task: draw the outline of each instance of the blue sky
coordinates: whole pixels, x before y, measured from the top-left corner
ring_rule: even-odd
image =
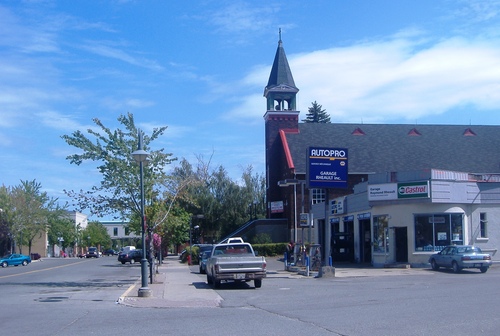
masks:
[[[131,112],[140,128],[148,132],[154,127],[168,126],[167,133],[153,145],[195,164],[197,156],[212,158],[212,167],[223,165],[233,179],[239,179],[245,166],[252,165],[255,172],[264,173],[264,116],[266,104],[263,94],[277,46],[279,29],[296,84],[299,88],[298,105],[303,120],[312,101],[317,101],[330,115],[333,123],[375,123],[496,125],[500,124],[500,1],[422,0],[337,0],[159,1],[119,0],[25,1],[3,0],[0,4],[0,182],[8,187],[18,185],[21,180],[37,180],[51,196],[66,200],[63,189],[87,189],[101,181],[94,164],[70,165],[65,157],[76,152],[61,139],[61,135],[94,127],[92,118],[98,117],[110,128],[118,127],[117,116]]]

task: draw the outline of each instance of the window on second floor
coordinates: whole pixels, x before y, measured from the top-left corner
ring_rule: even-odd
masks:
[[[312,189],[312,204],[316,204],[321,203],[326,201],[326,189]]]

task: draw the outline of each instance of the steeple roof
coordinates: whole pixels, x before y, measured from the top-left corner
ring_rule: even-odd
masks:
[[[276,53],[267,86],[266,86],[264,95],[266,96],[267,92],[271,91],[275,88],[280,87],[282,91],[283,89],[288,90],[294,92],[298,92],[298,89],[295,85],[294,81],[287,59],[283,46],[281,38],[281,29],[280,32],[280,36]]]

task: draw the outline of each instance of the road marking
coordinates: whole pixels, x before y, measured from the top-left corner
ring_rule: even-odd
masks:
[[[81,261],[74,263],[64,265],[56,266],[44,269],[38,270],[34,270],[22,273],[7,275],[0,276],[0,280],[1,279],[18,276],[35,273],[51,270],[59,268],[66,267],[79,264],[80,263],[87,262],[87,260],[83,260],[85,261]]]

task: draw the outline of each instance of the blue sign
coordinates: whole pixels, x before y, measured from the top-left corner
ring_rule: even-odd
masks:
[[[348,153],[347,149],[341,148],[325,148],[309,147],[307,155],[308,160],[307,169],[308,178],[307,179],[309,188],[347,188],[348,168]]]

